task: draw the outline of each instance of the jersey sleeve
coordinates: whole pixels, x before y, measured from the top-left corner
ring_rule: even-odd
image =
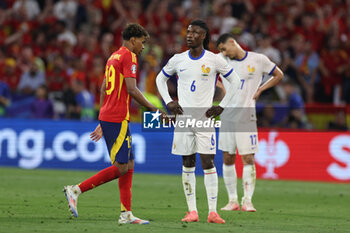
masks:
[[[217,72],[221,74],[224,78],[228,77],[233,71],[233,69],[222,56],[223,55],[217,54],[216,57],[215,62],[216,60],[216,68]]]
[[[129,52],[131,53],[126,53],[124,56],[122,65],[122,69],[124,77],[129,77],[136,78],[137,70],[137,59],[136,54]]]
[[[176,55],[173,56],[173,57],[169,59],[168,63],[163,67],[162,72],[166,77],[170,78],[172,75],[176,73]]]
[[[262,68],[264,74],[272,75],[272,74],[276,67],[276,64],[271,61],[270,60],[267,56],[263,55],[261,55],[260,61],[259,63],[261,64]]]

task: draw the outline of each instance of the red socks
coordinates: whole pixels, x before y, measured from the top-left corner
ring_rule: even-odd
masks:
[[[80,184],[79,183],[79,187],[82,193],[86,192],[87,191],[100,185],[120,177],[120,173],[118,168],[116,166],[112,165],[112,166],[106,168],[102,170],[93,176],[87,179]],[[127,175],[125,173],[125,175],[123,177]]]
[[[133,172],[135,170],[131,169],[124,175],[119,178],[119,187],[120,195],[121,207],[121,211],[131,211],[131,191]]]
[[[119,177],[119,186],[121,206],[121,211],[131,211],[131,190],[133,173],[134,169],[128,170],[128,171],[125,175],[121,176],[120,175],[119,169],[115,166],[111,166],[109,167],[104,169],[99,172],[98,173],[79,184],[79,187],[82,193],[86,192],[87,191],[100,185],[115,179]]]

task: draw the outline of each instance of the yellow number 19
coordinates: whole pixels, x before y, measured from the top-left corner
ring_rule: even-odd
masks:
[[[106,83],[106,91],[107,95],[110,95],[114,89],[115,87],[115,69],[113,65],[111,65],[108,69],[108,66],[107,66],[105,71]],[[110,87],[107,91],[108,85],[108,83],[111,83]]]
[[[128,143],[128,148],[131,148],[130,141],[131,143],[131,137],[129,136],[127,136],[126,139]]]

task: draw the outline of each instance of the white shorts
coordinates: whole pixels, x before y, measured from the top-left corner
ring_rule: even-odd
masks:
[[[253,122],[245,123],[243,124],[247,124],[244,128],[249,130],[244,131],[244,130],[236,132],[227,132],[223,129],[221,127],[219,134],[219,147],[218,147],[220,150],[228,152],[230,154],[236,154],[236,149],[240,155],[254,154],[258,152],[258,138],[256,122],[252,121]]]
[[[216,154],[216,135],[215,131],[213,132],[174,132],[172,151],[172,154],[185,156],[187,155],[191,155],[196,153],[205,154]]]

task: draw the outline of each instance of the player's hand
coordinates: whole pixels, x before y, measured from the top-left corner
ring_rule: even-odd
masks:
[[[100,123],[90,135],[91,140],[95,142],[99,141],[102,138],[103,134]]]
[[[220,106],[213,106],[207,110],[206,113],[206,117],[210,118],[214,118],[219,115],[223,112],[224,108],[223,108]]]
[[[161,120],[165,120],[163,121],[168,122],[169,121],[169,117],[168,116],[164,111],[160,110],[159,110],[161,114]]]
[[[256,91],[256,92],[253,97],[254,100],[257,100],[262,92],[260,88]]]
[[[174,101],[172,101],[168,103],[167,106],[169,110],[170,110],[172,114],[177,115],[181,115],[183,114],[183,110],[181,106],[176,102]]]

